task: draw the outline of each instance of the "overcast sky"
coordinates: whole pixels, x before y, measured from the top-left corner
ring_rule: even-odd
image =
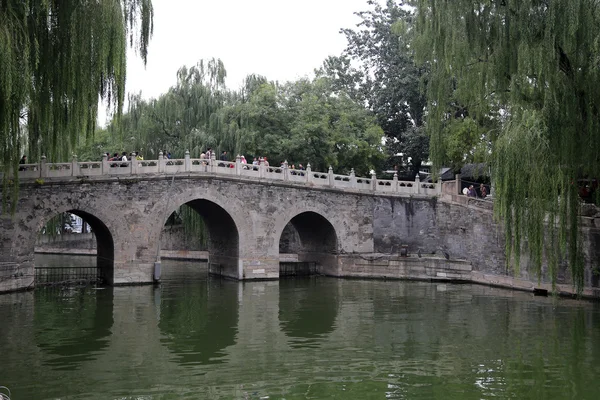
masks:
[[[148,63],[145,69],[139,57],[131,51],[128,58],[127,92],[141,92],[144,98],[157,97],[175,84],[177,71],[182,65],[192,66],[202,59],[219,58],[223,61],[228,74],[226,82],[228,87],[238,89],[247,74],[254,73],[266,76],[270,80],[287,81],[311,74],[328,55],[338,55],[345,48],[346,42],[344,35],[339,32],[341,28],[354,28],[359,21],[353,12],[371,9],[366,0],[305,0],[301,1],[281,0],[154,0],[154,34],[149,47]],[[106,118],[100,115],[100,124]]]

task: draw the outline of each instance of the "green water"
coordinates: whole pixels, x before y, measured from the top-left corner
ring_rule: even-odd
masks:
[[[321,277],[305,279],[241,283],[208,278],[204,265],[171,262],[163,266],[164,280],[161,286],[125,287],[100,289],[39,289],[34,292],[0,295],[0,384],[11,388],[12,400],[63,399],[462,399],[511,398],[518,399],[600,399],[600,303],[536,297],[528,294],[478,286],[396,281],[345,280]]]

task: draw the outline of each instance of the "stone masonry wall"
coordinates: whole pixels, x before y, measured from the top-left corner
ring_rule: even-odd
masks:
[[[21,185],[15,215],[0,215],[0,291],[22,289],[33,285],[34,249],[38,233],[50,218],[62,212],[73,212],[85,219],[96,234],[104,260],[111,256],[109,281],[114,284],[152,283],[154,266],[165,222],[171,213],[183,204],[189,204],[202,214],[210,233],[209,260],[224,275],[238,279],[274,279],[279,277],[280,248],[293,247],[284,229],[293,218],[304,236],[303,245],[308,244],[298,261],[319,263],[323,274],[338,276],[366,276],[370,267],[381,270],[372,276],[386,276],[396,266],[404,271],[421,271],[422,276],[449,276],[443,263],[444,255],[457,265],[461,279],[511,286],[518,280],[528,287],[538,284],[538,278],[528,272],[526,257],[519,277],[506,270],[502,229],[493,222],[491,202],[446,195],[441,198],[424,195],[391,195],[234,177],[219,177],[199,174],[171,176],[163,175],[129,178],[98,178],[49,180],[43,183],[25,183]],[[591,290],[598,287],[598,274],[594,272],[599,260],[600,236],[595,219],[591,219],[583,232],[588,247],[588,268],[586,272],[586,287]],[[408,264],[397,258],[404,245],[412,258]],[[564,271],[559,274],[560,283],[570,285],[569,273]],[[335,248],[321,247],[319,243],[335,243]],[[540,283],[549,281],[544,275]],[[376,259],[388,261],[377,264]],[[423,258],[415,256],[419,251]]]
[[[546,268],[542,268],[542,276],[538,277],[532,266],[526,251],[522,251],[521,262],[518,275],[512,268],[507,268],[504,246],[505,241],[502,227],[493,220],[492,202],[466,198],[461,195],[460,203],[453,201],[452,196],[443,200],[431,199],[375,198],[373,224],[375,252],[385,254],[399,253],[399,247],[406,244],[410,255],[414,256],[420,249],[423,257],[441,257],[446,253],[451,261],[465,261],[472,265],[472,279],[480,282],[505,286],[522,286],[525,282],[529,282],[528,287],[541,285],[548,288],[552,282]],[[587,290],[586,294],[592,296],[600,296],[600,283],[598,267],[600,258],[600,230],[596,225],[597,219],[589,218],[582,218],[586,265],[584,286]],[[558,276],[559,290],[573,291],[571,275],[566,264],[562,264]]]

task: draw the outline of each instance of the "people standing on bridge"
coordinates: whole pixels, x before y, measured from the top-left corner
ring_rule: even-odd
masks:
[[[227,158],[227,152],[225,151],[224,150],[220,156],[220,161],[228,161]],[[226,164],[222,162],[217,166],[222,167],[226,166],[224,165]]]
[[[473,185],[470,185],[468,189],[467,197],[472,197],[476,198],[477,197],[476,190],[475,190]]]
[[[23,165],[27,163],[27,156],[25,155],[23,155],[19,162],[20,165]],[[19,169],[19,171],[24,171],[27,169],[23,166],[20,166]]]
[[[121,161],[126,162],[128,161],[127,154],[128,153],[124,151],[122,152]],[[128,165],[127,163],[124,163],[120,164],[120,167],[127,167]]]
[[[484,184],[482,182],[480,185],[480,196],[483,200],[484,199],[487,197],[487,190]]]

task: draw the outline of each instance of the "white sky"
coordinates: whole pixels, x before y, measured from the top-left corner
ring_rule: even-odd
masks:
[[[339,32],[341,28],[354,28],[360,19],[352,13],[371,9],[366,0],[305,0],[301,1],[281,0],[153,0],[154,10],[154,34],[149,47],[148,63],[145,69],[139,57],[131,50],[128,57],[127,92],[141,92],[144,98],[157,97],[175,84],[177,71],[182,65],[192,66],[202,59],[219,58],[223,61],[228,74],[226,83],[229,88],[238,89],[246,75],[253,73],[264,75],[268,80],[286,81],[313,74],[313,70],[321,66],[323,60],[330,55],[339,55],[346,45],[346,38]],[[104,126],[104,107],[100,108],[99,122]]]

